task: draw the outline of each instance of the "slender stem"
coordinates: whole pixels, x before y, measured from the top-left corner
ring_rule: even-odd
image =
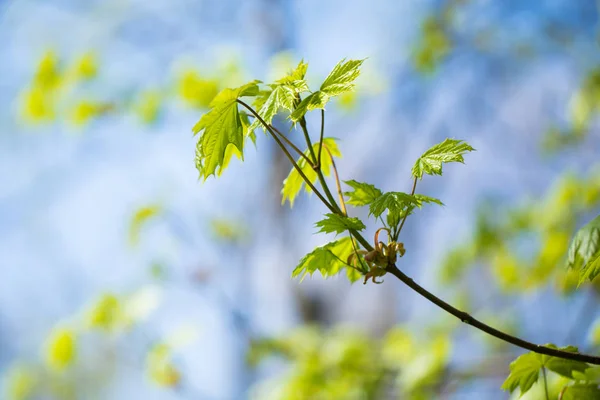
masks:
[[[548,386],[546,372],[546,368],[544,367],[542,367],[543,380],[544,384],[545,394],[546,400],[550,400],[548,389]]]
[[[275,127],[273,125],[269,125],[272,130],[278,134],[281,139],[282,139],[291,147],[302,157],[306,160],[314,170],[315,166],[312,160],[303,152],[289,139]]]
[[[317,157],[314,151],[310,136],[307,129],[306,122],[305,118],[303,117],[299,120],[307,144],[314,161],[315,168],[314,169],[317,174],[319,180],[325,194],[328,199],[331,203],[333,207],[337,210],[335,213],[342,214],[342,212],[334,198],[328,186],[324,176],[321,169],[321,160],[316,158]]]
[[[406,275],[393,264],[390,264],[385,270],[395,276],[401,281],[413,290],[431,302],[459,319],[463,322],[472,326],[492,336],[511,344],[536,353],[577,361],[588,363],[596,365],[600,365],[600,357],[584,354],[564,351],[543,346],[532,343],[498,330],[476,319],[467,313],[459,310],[436,296],[419,285],[411,278]]]
[[[318,165],[320,168],[321,157],[321,153],[323,145],[324,135],[324,128],[325,114],[325,110],[321,108],[321,119],[320,138],[319,142],[318,159]]]
[[[289,160],[308,186],[312,189],[317,196],[333,213],[337,213],[339,211],[331,205],[310,181],[295,161],[294,159],[287,149],[278,137],[276,133],[271,129],[270,125],[266,123],[254,109],[240,99],[235,100],[240,104],[245,107],[259,119],[259,120],[267,129],[277,143],[288,158]]]
[[[363,264],[363,260],[360,259],[354,236],[353,236],[352,232],[350,232],[350,236],[352,245],[353,247],[354,253],[358,260],[360,264],[363,269],[362,272],[360,269],[359,272],[364,273],[368,272],[368,267],[367,267]],[[355,269],[359,270],[356,268],[355,268]]]
[[[373,249],[373,247],[371,245],[358,231],[352,229],[348,231],[354,235],[357,241],[368,251],[374,250]]]
[[[400,225],[396,233],[395,234],[395,240],[398,237],[403,227],[408,216],[408,213],[407,213],[402,220]],[[417,183],[418,178],[416,177],[415,176],[411,192],[411,196],[415,194]]]
[[[338,172],[333,156],[330,151],[326,146],[325,148],[331,160],[332,166],[334,173],[337,189],[341,207],[341,212],[342,210],[343,214],[347,216],[347,211],[341,187],[341,185]]]
[[[315,166],[315,168],[319,168],[320,164],[320,157],[318,160],[317,158],[313,148],[312,142],[310,138],[310,136],[307,129],[306,121],[305,117],[302,117],[299,122],[305,138],[306,143],[307,143],[311,156],[313,159]]]

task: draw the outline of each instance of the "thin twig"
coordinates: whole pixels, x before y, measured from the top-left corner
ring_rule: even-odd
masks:
[[[320,168],[321,158],[321,153],[323,145],[324,137],[324,128],[325,114],[325,110],[321,108],[321,119],[320,138],[319,142],[318,159],[318,165]]]
[[[347,211],[341,187],[341,183],[340,181],[338,172],[333,156],[328,148],[329,147],[324,146],[329,156],[331,161],[337,188],[338,194],[340,201],[341,209],[343,213],[343,214],[347,216]]]
[[[270,127],[258,114],[254,109],[240,99],[235,100],[240,104],[245,107],[256,116],[259,120],[267,129],[277,143],[288,158],[289,160],[308,186],[312,189],[319,199],[334,213],[338,212],[324,197],[310,181],[295,161],[294,159],[287,149],[278,137]]]
[[[467,313],[459,310],[436,296],[419,285],[411,278],[406,275],[393,264],[390,264],[385,270],[395,276],[401,281],[413,290],[431,302],[459,319],[463,322],[472,326],[494,337],[522,348],[537,353],[596,365],[600,365],[600,357],[579,353],[564,351],[539,345],[532,343],[498,330],[476,319]]]
[[[269,124],[270,128],[279,135],[280,139],[281,138],[291,147],[302,157],[306,160],[314,170],[315,166],[312,160],[303,152],[289,139],[280,131],[275,127],[273,125]]]
[[[403,218],[399,227],[395,235],[397,240],[397,238],[401,231],[408,216],[408,211],[407,213]],[[411,196],[413,196],[415,194],[417,183],[418,178],[416,177],[415,176],[411,192]]]
[[[299,121],[308,147],[312,156],[314,160],[315,167],[314,169],[317,174],[320,183],[326,196],[329,200],[333,207],[338,211],[334,212],[337,214],[343,215],[343,214],[331,192],[328,186],[324,176],[322,172],[321,165],[321,160],[316,158],[317,157],[314,151],[310,136],[307,129],[306,122],[305,118],[303,116]]]

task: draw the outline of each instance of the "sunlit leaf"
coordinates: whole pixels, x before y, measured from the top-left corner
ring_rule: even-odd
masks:
[[[412,169],[412,173],[414,177],[421,179],[423,174],[436,175],[442,175],[442,167],[443,163],[456,162],[464,163],[464,153],[475,150],[471,146],[461,140],[447,138],[442,142],[433,146],[417,159]]]
[[[314,272],[319,271],[323,277],[335,276],[342,268],[347,267],[345,263],[348,258],[353,252],[353,246],[350,238],[346,237],[316,248],[311,252],[301,259],[298,265],[292,273],[292,277],[296,277],[300,276],[303,279],[307,274],[311,276]]]
[[[282,205],[287,199],[289,202],[292,208],[297,196],[305,185],[305,183],[302,177],[295,168],[292,168],[288,176],[283,182],[282,195]],[[325,138],[323,142],[323,148],[321,154],[321,170],[325,176],[329,176],[331,172],[332,164],[329,154],[334,157],[341,157],[341,153],[338,148],[334,138]],[[317,174],[308,162],[302,156],[297,160],[297,164],[312,184],[314,184],[318,178]],[[314,143],[312,148],[317,156],[319,144]],[[311,152],[307,149],[304,153],[307,157],[311,158]],[[306,186],[306,192],[311,193],[310,187]]]
[[[258,113],[267,124],[270,124],[277,113],[282,109],[292,112],[299,94],[309,90],[308,86],[304,78],[308,65],[301,60],[297,67],[286,75],[278,80],[273,84],[269,85],[270,91],[260,93],[258,102],[253,106],[261,106],[257,108]],[[257,118],[255,119],[248,129],[252,131],[259,127],[266,131],[266,129]]]
[[[600,399],[600,389],[598,384],[575,384],[566,387],[562,392],[561,400],[595,400]]]
[[[343,194],[349,198],[345,203],[357,206],[363,206],[371,204],[375,200],[382,195],[382,191],[373,185],[365,183],[354,181],[356,180],[350,180],[344,182],[355,190],[347,192]]]
[[[235,89],[226,89],[219,93],[211,102],[211,108],[192,129],[195,134],[200,134],[197,144],[197,150],[196,165],[201,177],[205,180],[219,169],[223,170],[227,147],[231,145],[236,147],[243,158],[243,144],[248,131],[248,127],[243,122],[239,112],[237,100],[241,97],[248,96],[255,96],[258,92],[257,80]]]
[[[512,392],[519,387],[521,395],[528,391],[538,379],[542,368],[546,368],[560,375],[573,379],[573,374],[579,372],[584,372],[589,366],[588,364],[576,361],[529,352],[520,356],[510,364],[510,374],[503,384],[502,389]],[[573,346],[558,348],[552,344],[547,344],[546,347],[557,349],[570,352],[577,352],[577,348]]]
[[[339,234],[347,230],[352,229],[358,231],[360,231],[366,228],[363,222],[359,219],[355,217],[350,217],[342,216],[337,214],[327,213],[325,219],[318,221],[315,225],[320,228],[321,228],[318,232],[330,233],[335,232]]]
[[[297,122],[309,111],[316,109],[323,109],[331,97],[341,95],[353,91],[355,86],[355,81],[360,73],[360,67],[365,60],[346,60],[344,59],[337,64],[322,84],[319,90],[304,98],[289,117],[293,122]]]
[[[344,59],[337,64],[322,84],[319,90],[329,96],[335,96],[353,91],[355,86],[355,81],[360,74],[360,68],[364,61],[364,59],[360,60],[346,60]]]
[[[409,194],[401,192],[387,192],[372,201],[369,208],[371,213],[376,217],[378,217],[386,210],[388,210],[390,214],[400,214],[408,208],[414,206],[420,207],[421,204],[419,200]]]
[[[538,379],[542,367],[541,356],[535,353],[527,353],[520,356],[510,364],[510,374],[503,384],[502,389],[512,392],[518,388],[520,389],[520,393],[523,394],[529,390]]]
[[[329,96],[321,91],[316,91],[311,94],[302,100],[295,109],[290,116],[290,118],[293,122],[297,122],[301,120],[307,112],[316,109],[324,109],[325,105],[329,100]]]

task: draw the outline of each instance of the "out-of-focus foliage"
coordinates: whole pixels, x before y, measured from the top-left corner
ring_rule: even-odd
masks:
[[[216,241],[240,245],[249,240],[248,228],[240,221],[222,218],[213,218],[210,222],[211,231]]]
[[[65,328],[58,328],[50,334],[46,348],[46,362],[49,367],[57,371],[61,371],[70,366],[76,361],[77,351],[77,340],[75,332],[73,330]]]
[[[33,371],[28,367],[24,365],[14,365],[7,373],[4,378],[6,385],[6,391],[5,395],[8,400],[26,400],[30,398],[35,391],[37,384],[37,378]]]
[[[416,69],[424,73],[430,73],[434,72],[439,64],[447,57],[451,50],[452,46],[452,42],[445,26],[444,21],[434,16],[424,19],[421,28],[421,34],[416,47],[413,60]]]
[[[565,175],[552,186],[545,195],[510,208],[489,204],[480,209],[472,238],[450,251],[442,264],[439,277],[446,284],[454,283],[461,279],[470,268],[481,266],[488,267],[500,288],[511,292],[534,289],[553,281],[558,291],[569,294],[576,288],[578,281],[578,272],[564,267],[569,245],[579,221],[600,206],[600,169],[592,168],[587,176],[575,176],[569,173]],[[527,238],[530,245],[526,250],[517,249],[517,243]]]
[[[210,103],[218,92],[220,86],[218,80],[214,79],[201,77],[197,71],[191,70],[186,70],[181,75],[178,82],[178,92],[180,97],[187,103],[192,106],[203,109],[208,108]]]
[[[73,124],[80,126],[86,124],[89,120],[106,114],[114,110],[114,106],[111,102],[99,101],[88,98],[84,99],[73,98],[75,89],[96,78],[98,71],[98,62],[95,53],[86,53],[77,58],[69,65],[62,64],[57,53],[53,51],[47,51],[42,57],[38,64],[37,69],[29,86],[22,92],[21,114],[26,121],[36,123],[52,121],[60,115],[68,115]]]
[[[277,378],[260,384],[253,392],[252,398],[263,399],[372,399],[391,398],[426,399],[441,381],[451,353],[451,342],[446,334],[438,335],[434,334],[417,336],[402,327],[393,328],[383,339],[374,339],[355,330],[340,327],[325,331],[311,325],[296,329],[280,338],[258,340],[254,342],[248,355],[250,365],[256,365],[273,356],[280,357],[287,361],[289,368]]]
[[[600,272],[600,216],[598,216],[591,221],[579,230],[576,234],[569,249],[567,264],[569,268],[573,268],[580,271],[579,284],[587,280],[593,281]]]
[[[596,67],[589,71],[583,80],[579,89],[574,93],[568,106],[569,117],[568,118],[569,127],[561,130],[555,127],[549,129],[544,138],[543,146],[550,151],[555,151],[563,147],[579,143],[583,141],[589,133],[593,123],[597,118],[600,112],[600,68]]]
[[[43,348],[42,360],[17,360],[4,377],[5,391],[1,397],[10,400],[23,400],[37,398],[66,399],[77,398],[77,379],[81,379],[81,373],[88,373],[89,363],[82,371],[78,368],[80,354],[96,351],[106,351],[106,346],[117,348],[118,344],[114,339],[123,338],[137,325],[145,321],[157,307],[161,299],[159,288],[148,286],[124,295],[109,293],[102,294],[80,312],[70,317],[67,323],[58,324],[49,332]],[[157,384],[164,386],[173,386],[180,373],[169,362],[170,352],[151,347],[147,356],[150,376]],[[100,379],[110,379],[112,375],[106,375],[103,371],[106,365],[96,365],[89,371],[94,377],[94,383],[101,383]],[[94,333],[103,333],[107,335],[103,340],[103,344],[90,348],[93,344],[92,338],[100,338]],[[181,338],[174,337],[169,341],[168,348],[184,345]]]
[[[162,207],[158,205],[154,204],[141,207],[137,209],[131,219],[129,227],[129,244],[132,246],[136,246],[139,242],[140,235],[141,231],[146,224],[152,219],[158,216],[162,212]]]
[[[181,376],[179,371],[172,363],[172,359],[171,349],[168,345],[160,343],[156,345],[148,352],[146,360],[146,367],[149,378],[160,386],[170,387],[174,387],[180,382]]]

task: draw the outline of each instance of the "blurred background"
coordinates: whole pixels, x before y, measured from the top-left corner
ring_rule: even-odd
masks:
[[[402,236],[407,252],[398,267],[428,289],[493,326],[538,343],[573,344],[590,353],[599,351],[598,285],[586,284],[576,291],[577,276],[563,266],[572,233],[598,213],[600,202],[597,114],[600,109],[600,59],[598,51],[598,4],[591,0],[504,1],[472,0],[418,1],[192,0],[0,0],[0,398],[14,400],[37,399],[504,399],[510,396],[499,388],[509,372],[508,365],[521,351],[465,326],[387,275],[383,285],[350,284],[344,276],[324,280],[317,274],[300,282],[290,274],[304,254],[329,241],[313,225],[326,210],[314,196],[302,194],[292,208],[281,204],[281,185],[291,166],[266,135],[258,134],[256,149],[248,145],[243,164],[235,159],[221,177],[200,182],[194,166],[195,139],[190,131],[218,91],[254,79],[277,79],[304,58],[311,87],[316,87],[341,58],[367,58],[355,92],[328,105],[327,135],[337,137],[343,157],[337,163],[342,178],[370,182],[385,190],[409,191],[411,164],[424,151],[447,136],[467,140],[477,151],[466,156],[466,165],[447,165],[443,177],[425,177],[418,192],[440,198],[446,206],[425,208],[408,220]],[[550,389],[556,399],[562,378],[549,375]],[[541,399],[543,389],[538,383],[524,398]],[[307,115],[313,135],[320,121],[317,114]],[[274,122],[287,131],[288,123],[281,117]]]

